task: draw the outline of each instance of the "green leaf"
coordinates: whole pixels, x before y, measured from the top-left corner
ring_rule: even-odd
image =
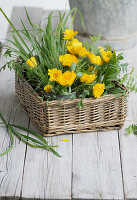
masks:
[[[8,130],[11,142],[11,145],[7,150],[0,154],[0,157],[6,154],[12,150],[13,149],[14,139],[12,133],[11,127],[9,126],[4,118],[1,113],[0,111],[0,117],[7,128]]]
[[[132,133],[136,135],[137,135],[137,124],[131,124],[127,129],[126,127],[126,131],[128,134]]]
[[[107,52],[108,51],[112,51],[111,47],[108,43],[105,45],[104,46]]]
[[[115,98],[117,98],[115,99],[119,98],[123,96],[127,97],[127,94],[125,93],[118,93]]]
[[[74,71],[75,71],[76,67],[76,63],[72,63],[70,67],[71,70]]]
[[[123,60],[124,59],[123,54],[124,53],[120,53],[117,57],[118,60]]]
[[[11,57],[11,53],[12,51],[8,49],[7,49],[5,53],[4,52],[4,56],[8,56]]]
[[[78,109],[83,108],[84,108],[84,103],[83,105],[82,98],[78,103],[78,107],[77,105]]]
[[[78,79],[82,77],[83,75],[83,73],[82,72],[78,72],[76,75],[76,76]]]

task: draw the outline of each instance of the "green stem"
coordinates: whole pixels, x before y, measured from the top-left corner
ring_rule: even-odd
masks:
[[[69,86],[69,94],[71,94],[71,86]]]
[[[11,145],[7,150],[0,154],[0,157],[6,154],[12,150],[14,142],[14,137],[13,139],[12,131],[10,126],[6,121],[2,115],[0,111],[0,118],[2,119],[3,123],[4,125],[5,123],[5,125],[8,129],[9,134],[11,141]]]

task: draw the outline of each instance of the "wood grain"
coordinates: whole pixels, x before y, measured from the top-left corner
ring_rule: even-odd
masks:
[[[20,196],[21,186],[22,188],[22,178],[24,163],[24,159],[26,147],[26,145],[18,140],[17,138],[13,138],[15,139],[14,143],[14,147],[12,151],[6,155],[0,158],[0,196]],[[20,124],[26,127],[28,126],[29,119],[26,115],[18,105],[15,99],[14,84],[14,73],[10,72],[8,71],[10,70],[6,70],[0,73],[0,82],[1,80],[0,89],[0,101],[0,110],[4,116],[7,120],[13,123]],[[1,128],[0,135],[0,144],[2,144],[2,148],[0,148],[1,152],[5,150],[10,144],[8,133],[6,128]]]
[[[128,103],[129,112],[128,115],[125,125],[125,127],[121,130],[120,131],[120,145],[122,164],[123,176],[124,182],[125,198],[128,199],[137,199],[137,136],[132,134],[128,135],[126,135],[125,128],[127,128],[130,124],[135,123],[137,123],[137,95],[130,95],[130,97]]]
[[[71,199],[71,182],[72,160],[72,136],[70,135],[65,135],[63,136],[57,136],[53,138],[46,138],[50,145],[51,144],[58,145],[60,146],[56,149],[61,156],[61,158],[59,158],[54,155],[50,152],[45,151],[47,150],[33,149],[27,146],[27,151],[25,163],[24,173],[23,180],[22,193],[22,197],[29,198],[34,198],[55,199]],[[30,123],[30,128],[34,130],[34,125]],[[62,141],[60,140],[61,138],[69,140],[70,141]]]
[[[121,168],[119,150],[118,134],[117,131],[111,131],[107,132],[103,132],[87,134],[88,133],[76,135],[73,136],[73,184],[72,197],[78,199],[123,199],[123,189],[121,172]]]

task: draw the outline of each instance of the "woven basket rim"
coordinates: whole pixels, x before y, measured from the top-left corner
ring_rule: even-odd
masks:
[[[24,84],[28,86],[39,102],[39,104],[44,106],[47,105],[47,101],[46,100],[42,100],[40,96],[38,94],[33,88],[29,82],[28,82],[24,76],[23,77],[22,79],[18,74],[17,76],[14,77],[17,78],[18,78],[24,82]],[[92,97],[83,99],[83,103],[86,103],[90,101],[90,102],[94,101],[92,102],[95,103],[102,101],[102,99],[106,100],[106,99],[110,98],[108,99],[112,99],[116,98],[117,94],[109,94],[102,96],[98,98],[96,98]],[[64,99],[52,100],[48,102],[48,106],[49,106],[53,105],[57,103],[57,101],[62,104],[62,103],[64,104],[68,104],[73,101],[75,103],[79,102],[82,99],[80,98],[77,98],[73,99]],[[122,87],[117,81],[116,83],[118,86],[119,87],[125,90],[127,95],[129,94],[129,92],[126,87],[122,84]],[[123,95],[120,97],[118,98],[123,98],[124,95]]]

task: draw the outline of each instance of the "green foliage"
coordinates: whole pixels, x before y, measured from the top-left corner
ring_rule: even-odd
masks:
[[[2,156],[6,154],[12,150],[14,143],[14,139],[13,134],[19,139],[23,142],[30,146],[34,148],[39,148],[46,149],[50,151],[56,155],[56,156],[60,157],[60,156],[53,148],[57,147],[59,146],[48,145],[48,142],[39,134],[34,131],[23,127],[18,125],[12,124],[11,124],[7,122],[6,121],[0,111],[0,117],[3,122],[4,123],[0,123],[0,124],[4,124],[6,127],[9,133],[10,138],[11,140],[11,144],[9,148],[7,150],[0,154],[0,156]],[[22,130],[28,133],[29,133],[35,137],[27,136],[29,135],[25,135],[16,130],[15,128]]]
[[[137,124],[131,124],[127,129],[126,127],[126,131],[128,134],[132,133],[136,135],[137,135]]]
[[[132,68],[131,72],[129,74],[127,73],[122,77],[120,81],[122,85],[124,83],[128,91],[131,92],[135,91],[136,94],[137,90],[137,84],[136,79],[137,81],[137,76],[135,75],[134,74],[134,68]]]
[[[97,83],[105,83],[105,88],[104,95],[109,94],[117,94],[117,96],[126,96],[127,91],[123,88],[118,86],[116,83],[119,82],[119,85],[125,84],[126,88],[130,91],[134,91],[137,92],[136,78],[134,77],[133,70],[129,75],[127,72],[128,63],[123,63],[124,57],[121,52],[118,56],[113,48],[107,43],[104,47],[105,52],[109,51],[112,55],[109,61],[104,61],[100,49],[96,47],[96,42],[102,38],[99,36],[90,36],[90,43],[84,42],[83,43],[89,53],[91,53],[103,60],[103,64],[101,65],[94,63],[92,63],[88,56],[82,56],[76,55],[78,59],[78,63],[72,63],[70,67],[63,66],[59,60],[60,55],[68,54],[67,45],[67,41],[63,40],[65,28],[68,28],[66,25],[68,19],[71,14],[72,18],[69,28],[71,28],[77,11],[80,17],[84,29],[84,24],[82,16],[79,10],[75,8],[70,11],[67,15],[63,14],[62,16],[60,12],[58,12],[59,23],[53,31],[52,22],[53,12],[49,13],[47,24],[43,29],[37,25],[32,22],[26,9],[26,14],[31,30],[27,29],[25,24],[21,19],[22,30],[17,30],[12,23],[0,7],[0,10],[3,14],[9,23],[13,30],[11,33],[12,39],[7,41],[12,45],[4,45],[5,51],[6,49],[4,56],[10,59],[0,70],[7,68],[15,70],[16,76],[18,73],[21,78],[25,77],[27,80],[37,92],[42,100],[48,100],[59,99],[60,95],[65,95],[70,94],[71,98],[71,92],[76,92],[78,98],[81,98],[82,100],[87,97],[93,97],[93,86]],[[72,87],[60,85],[55,81],[50,81],[49,79],[48,70],[55,68],[61,70],[63,74],[66,71],[74,71],[76,74],[76,78],[74,82],[71,86]],[[80,81],[80,80],[84,73],[91,75],[97,71],[97,76],[95,80],[90,84],[84,83]],[[26,62],[26,61],[32,57],[35,57],[37,66],[32,69]],[[44,90],[44,86],[48,84],[52,85],[52,94],[47,94]],[[88,70],[90,66],[94,66],[94,70]],[[123,77],[121,77],[120,73],[124,73]],[[81,101],[79,105],[83,106]]]
[[[2,45],[6,50],[4,56],[10,59],[5,65],[1,67],[0,71],[7,67],[15,70],[16,74],[18,74],[22,77],[24,76],[31,84],[35,90],[40,91],[39,94],[40,96],[45,97],[45,93],[42,88],[49,83],[48,70],[53,68],[62,69],[62,65],[59,61],[59,56],[67,52],[65,41],[63,39],[63,33],[67,27],[66,28],[66,24],[68,19],[72,14],[72,19],[70,25],[71,26],[73,22],[76,12],[78,12],[82,22],[83,27],[84,29],[84,24],[82,16],[80,11],[75,8],[70,11],[67,16],[58,12],[59,22],[54,31],[52,28],[52,18],[53,12],[50,13],[48,17],[48,22],[47,26],[43,29],[37,25],[32,22],[26,9],[26,15],[31,28],[31,30],[27,30],[26,26],[22,20],[21,21],[22,26],[22,30],[17,30],[0,7],[0,10],[3,14],[9,23],[13,30],[11,34],[13,40],[7,40],[11,43],[12,47],[7,45]],[[38,67],[32,70],[30,68],[26,63],[27,59],[34,56],[38,64]],[[63,88],[59,87],[59,88],[55,89],[55,92],[62,91]],[[53,94],[51,99],[55,99],[58,94]],[[72,71],[74,68],[75,64],[71,68]],[[52,83],[56,88],[57,84]],[[66,92],[67,88],[65,91]]]

